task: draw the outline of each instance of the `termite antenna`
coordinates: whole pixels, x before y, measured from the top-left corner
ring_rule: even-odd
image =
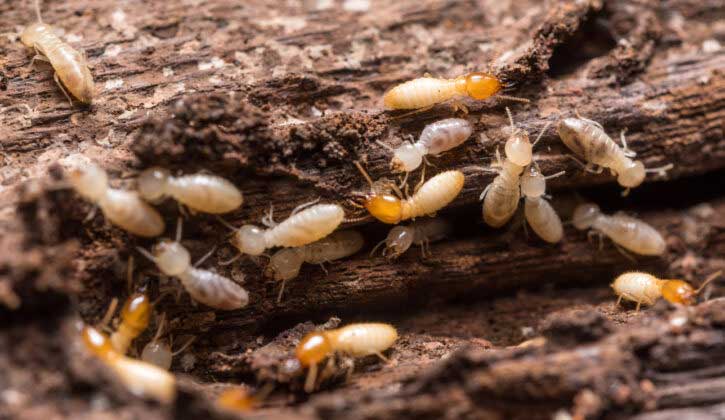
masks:
[[[133,286],[133,278],[134,264],[134,260],[132,255],[129,255],[129,256],[127,264],[127,291],[129,294],[132,292]]]
[[[118,299],[114,297],[111,302],[104,316],[101,320],[97,325],[97,329],[102,329],[107,326],[110,322],[114,314],[118,304]]]
[[[37,18],[39,23],[43,23],[41,14],[39,0],[35,0],[34,5],[35,3],[35,10]]]
[[[178,216],[177,221],[176,237],[175,240],[176,242],[180,242],[182,235],[182,218]]]
[[[548,121],[547,123],[542,129],[536,139],[532,145],[532,149],[541,139],[543,136],[543,135],[552,123],[552,121]]]
[[[238,228],[232,225],[221,217],[220,216],[216,216],[217,220],[225,227],[227,228],[231,231],[228,236],[232,236],[238,229]]]
[[[711,282],[717,278],[722,274],[722,270],[718,270],[718,271],[710,275],[703,283],[695,292],[695,294],[699,294],[704,288],[706,286]]]
[[[155,258],[154,257],[150,252],[143,248],[137,246],[136,248],[139,253],[140,253],[150,261],[154,263],[156,262]]]
[[[368,214],[367,215],[359,217],[353,218],[344,218],[342,222],[343,223],[355,223],[367,220],[371,218],[372,216]]]
[[[395,152],[395,149],[379,140],[375,140],[378,145],[391,152]]]
[[[657,173],[663,176],[665,175],[667,171],[671,170],[674,166],[673,163],[671,163],[658,167],[652,168],[646,168],[645,171],[647,173]]]
[[[189,347],[196,339],[196,337],[191,337],[182,347],[172,353],[172,356],[175,356],[181,353]]]
[[[152,340],[150,341],[154,342],[159,341],[157,340],[161,337],[164,327],[165,327],[166,319],[165,313],[162,313],[159,320],[157,330]]]
[[[505,109],[509,119],[511,128],[511,134],[512,136],[515,130],[515,126],[511,111],[510,111],[509,107],[505,107]]]
[[[386,239],[384,239],[382,240],[376,244],[376,245],[371,251],[369,255],[372,257],[374,253],[378,250],[378,248],[386,242]]]
[[[563,170],[561,171],[551,175],[545,176],[544,179],[549,179],[561,176],[565,174],[567,172]]]
[[[371,189],[373,189],[374,184],[372,180],[369,175],[362,166],[359,161],[354,161],[354,163],[357,168],[365,179],[366,179],[369,184]]]
[[[512,101],[524,103],[530,103],[530,100],[525,98],[520,98],[518,97],[501,94],[499,94],[498,97],[502,99],[506,99]]]

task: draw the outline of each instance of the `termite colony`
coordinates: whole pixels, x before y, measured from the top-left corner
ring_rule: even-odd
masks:
[[[152,239],[166,232],[166,221],[153,206],[170,196],[177,202],[181,213],[210,213],[233,232],[229,242],[238,252],[234,259],[220,265],[230,264],[240,257],[269,257],[263,275],[280,282],[277,303],[281,303],[286,282],[298,276],[304,263],[321,265],[354,255],[365,246],[365,237],[358,231],[337,228],[358,218],[347,218],[342,204],[313,201],[298,205],[284,221],[276,224],[271,213],[262,220],[265,228],[250,223],[235,227],[218,215],[234,212],[243,205],[243,194],[233,182],[210,173],[173,174],[166,168],[152,167],[138,174],[135,190],[112,188],[106,171],[94,163],[84,161],[67,168],[66,177],[71,187],[82,197],[99,208],[108,221],[134,235]],[[352,202],[381,223],[395,225],[370,253],[370,257],[383,245],[382,255],[391,261],[400,257],[414,244],[420,247],[423,259],[431,256],[430,243],[444,239],[452,233],[452,223],[434,216],[454,201],[464,188],[465,174],[458,170],[443,170],[426,180],[425,172],[429,156],[438,156],[461,146],[475,133],[474,123],[464,118],[448,118],[426,125],[416,142],[405,142],[397,147],[378,142],[390,154],[390,173],[405,173],[400,184],[384,178],[374,181],[359,161],[350,162],[360,173],[368,191],[356,193]],[[113,371],[132,393],[169,403],[175,396],[175,377],[169,373],[173,356],[192,345],[193,338],[173,352],[171,338],[162,338],[169,326],[164,315],[157,315],[156,335],[144,346],[139,359],[128,356],[135,340],[147,329],[154,314],[154,306],[144,289],[132,293],[122,308],[115,330],[108,324],[114,308],[113,304],[100,326],[83,325],[80,336],[87,350]],[[545,242],[556,245],[564,238],[564,225],[546,193],[546,179],[564,175],[563,171],[547,176],[541,172],[533,151],[554,121],[546,121],[532,144],[527,131],[517,126],[508,107],[503,158],[497,149],[490,168],[475,168],[497,174],[481,193],[483,223],[497,230],[511,221],[523,199],[524,226],[529,226]],[[214,250],[192,265],[191,254],[182,243],[182,224],[179,218],[174,239],[161,239],[149,250],[138,246],[136,250],[153,264],[161,275],[177,280],[193,301],[220,310],[232,311],[246,307],[251,300],[247,290],[236,281],[210,269],[197,268]],[[623,132],[620,146],[607,135],[600,123],[578,116],[559,119],[557,134],[587,171],[600,172],[609,169],[626,192],[642,184],[648,171],[664,174],[672,165],[648,169],[627,146]],[[328,368],[337,354],[353,358],[375,355],[384,360],[383,352],[392,347],[399,336],[395,328],[387,324],[363,323],[307,334],[295,349],[296,360],[307,373],[303,388],[310,393],[317,388],[326,368],[319,367],[326,359]],[[395,86],[383,96],[384,107],[390,110],[419,110],[452,101],[457,108],[467,110],[459,101],[462,97],[481,101],[491,97],[527,101],[500,94],[505,84],[493,73],[476,72],[450,79],[422,77]],[[38,22],[25,28],[20,41],[36,53],[35,59],[49,60],[55,71],[55,80],[66,95],[90,105],[94,94],[93,79],[83,56],[54,35],[50,26],[42,23],[37,3]],[[620,213],[606,215],[594,203],[579,204],[570,222],[577,230],[588,230],[590,235],[607,236],[622,252],[656,257],[664,254],[667,245],[659,232],[643,221]],[[611,286],[619,298],[650,306],[661,297],[672,303],[692,305],[703,287],[720,274],[709,277],[698,290],[682,280],[662,280],[646,273],[631,272],[620,275]],[[243,389],[232,389],[218,397],[218,406],[243,412],[260,403],[271,389],[263,388],[253,396]],[[409,192],[408,175],[422,166],[420,182]],[[277,248],[270,257],[264,252]]]

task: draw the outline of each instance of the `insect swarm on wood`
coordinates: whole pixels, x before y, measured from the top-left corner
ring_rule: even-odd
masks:
[[[114,350],[109,338],[101,332],[90,326],[84,326],[81,331],[81,337],[86,349],[100,360],[113,371],[121,383],[134,395],[145,398],[153,398],[163,403],[169,404],[174,400],[176,392],[175,379],[174,375],[154,365],[128,357]]]
[[[573,214],[572,219],[574,227],[580,230],[591,229],[610,238],[615,244],[625,249],[640,255],[657,256],[662,255],[667,247],[661,234],[648,224],[638,219],[619,213],[610,216],[602,213],[598,205],[591,203],[578,205]]]
[[[399,257],[409,249],[411,245],[415,244],[421,247],[421,252],[424,257],[431,252],[427,249],[430,242],[441,240],[450,234],[451,230],[451,226],[449,222],[440,218],[433,218],[420,220],[405,226],[395,226],[389,232],[386,238],[377,245],[371,253],[371,256],[380,245],[385,244],[383,255],[389,259],[395,259]]]
[[[546,191],[546,179],[562,175],[563,171],[546,177],[542,175],[537,166],[534,164],[528,166],[521,177],[521,192],[525,199],[525,203],[524,212],[526,221],[540,238],[549,243],[557,243],[563,238],[563,226],[560,218],[549,202],[543,197]]]
[[[458,195],[463,187],[465,178],[462,172],[455,170],[446,171],[436,175],[426,182],[410,197],[406,199],[401,198],[381,189],[379,185],[375,184],[359,162],[354,163],[370,186],[370,192],[363,195],[363,205],[371,215],[383,223],[396,224],[402,221],[418,217],[432,215],[452,202]]]
[[[92,102],[95,91],[94,81],[84,56],[59,38],[53,31],[51,26],[42,22],[38,0],[36,0],[35,5],[38,22],[27,26],[23,31],[20,39],[25,46],[34,50],[36,54],[32,61],[37,59],[49,62],[55,71],[54,79],[72,105],[72,100],[66,90],[74,97],[84,104],[88,104]]]
[[[623,298],[637,303],[636,311],[639,311],[641,304],[652,305],[661,297],[671,303],[686,305],[690,306],[695,304],[698,295],[704,288],[709,283],[721,275],[722,271],[718,271],[707,278],[697,290],[686,281],[675,279],[660,279],[650,274],[641,272],[626,272],[617,277],[611,286],[618,297],[617,304],[618,306]]]
[[[585,170],[599,173],[591,167],[596,165],[610,169],[617,178],[618,183],[625,188],[624,196],[628,193],[630,189],[639,186],[644,180],[647,172],[654,172],[663,174],[672,167],[672,163],[658,168],[646,169],[641,161],[630,159],[637,154],[628,149],[623,130],[621,134],[622,148],[608,136],[601,125],[595,121],[583,118],[565,118],[559,122],[557,130],[562,142],[577,156],[587,162]]]
[[[296,356],[302,366],[309,368],[305,384],[305,391],[310,392],[314,391],[319,363],[335,352],[344,354],[351,357],[358,358],[377,354],[382,360],[387,360],[381,353],[392,346],[398,337],[397,331],[392,325],[381,323],[355,323],[336,329],[309,333],[301,340],[296,349]]]
[[[169,195],[182,204],[195,211],[214,214],[226,213],[241,207],[243,199],[242,194],[232,183],[225,179],[217,176],[203,173],[174,177],[165,169],[154,167],[141,172],[137,180],[139,194],[147,201],[155,203],[162,200]]]
[[[278,281],[282,281],[277,301],[280,303],[286,282],[298,276],[302,263],[319,264],[347,257],[358,252],[364,246],[364,239],[360,232],[349,230],[335,232],[324,238],[310,244],[300,247],[282,249],[273,254],[265,271],[265,275]]]
[[[158,212],[142,200],[136,192],[109,188],[107,175],[105,171],[93,163],[77,165],[68,172],[67,177],[75,190],[82,196],[99,207],[110,222],[135,235],[146,237],[154,237],[160,235],[165,230],[165,223]]]
[[[137,247],[138,251],[155,264],[164,275],[178,278],[184,287],[194,300],[214,308],[225,310],[232,310],[241,308],[249,304],[249,296],[245,289],[230,279],[212,271],[196,268],[195,266],[201,263],[205,257],[192,266],[189,251],[180,243],[181,235],[181,221],[178,221],[176,240],[162,240],[155,245],[150,253],[143,248]]]

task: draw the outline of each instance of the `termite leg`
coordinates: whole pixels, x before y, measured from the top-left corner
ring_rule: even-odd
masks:
[[[277,225],[273,218],[274,210],[273,206],[274,205],[270,204],[270,208],[267,214],[263,217],[261,221],[266,227],[271,228]]]
[[[576,157],[570,154],[566,154],[565,156],[572,160],[576,163],[586,172],[588,172],[596,174],[600,174],[603,172],[603,168],[599,167],[598,169],[591,169],[593,165],[589,164],[586,164],[580,160]]]
[[[290,215],[290,217],[294,215],[300,211],[306,208],[319,202],[320,200],[320,196],[316,199],[299,205],[293,209]]]
[[[487,193],[491,187],[492,184],[489,184],[483,191],[479,197],[479,201],[483,201]]]
[[[94,218],[98,207],[96,206],[98,205],[93,205],[93,206],[86,217],[83,221],[83,223],[87,223],[88,222]]]
[[[97,325],[97,328],[106,330],[114,314],[118,304],[118,299],[114,297],[109,305],[106,312],[101,320]]]
[[[414,189],[414,193],[417,193],[420,188],[424,183],[425,179],[425,173],[426,165],[424,165],[421,171],[421,177],[419,183],[417,184],[416,185]]]
[[[278,294],[276,302],[277,304],[281,303],[284,291],[285,290],[286,280],[282,280],[282,284],[281,284],[279,293]]]
[[[621,130],[620,134],[620,138],[625,156],[632,158],[637,156],[637,153],[634,151],[629,149],[626,140],[625,135],[627,130],[626,128]]]
[[[453,100],[451,104],[452,109],[454,113],[460,111],[465,115],[468,115],[469,112],[468,107],[459,100]]]
[[[631,188],[626,188],[622,191],[621,196],[623,197],[627,197],[629,194],[631,190]]]
[[[304,390],[308,393],[310,393],[314,391],[317,374],[318,369],[317,364],[311,364],[309,368],[307,377],[306,378],[304,386]]]
[[[425,112],[433,108],[436,105],[430,105],[425,107],[413,110],[397,116],[391,117],[393,120],[405,118],[414,115]]]
[[[65,88],[62,84],[58,76],[57,72],[55,73],[54,74],[54,79],[55,81],[58,85],[65,96],[68,100],[71,107],[73,106],[72,98],[70,97]]]
[[[203,256],[196,262],[193,265],[193,267],[197,267],[201,264],[212,255],[216,250],[217,246],[215,244],[209,252],[208,252]]]
[[[622,297],[622,295],[619,295],[617,300],[616,302],[616,306],[619,307],[621,303]]]
[[[639,312],[640,310],[641,304],[642,303],[638,301],[636,307],[636,312]]]
[[[380,352],[376,352],[375,355],[379,357],[380,359],[386,363],[388,363],[391,361]]]
[[[636,258],[624,249],[618,245],[619,244],[614,243],[615,246],[619,252],[629,260],[632,262],[636,263],[637,262]]]
[[[408,172],[406,171],[404,176],[401,181],[399,185],[399,188],[402,188],[407,187],[407,182],[410,172]]]
[[[330,274],[329,273],[324,264],[324,262],[320,263],[319,264],[320,268],[323,270],[326,276]]]
[[[226,266],[231,264],[235,262],[243,256],[245,254],[238,253],[237,255],[228,260],[223,261],[216,263],[221,266]]]

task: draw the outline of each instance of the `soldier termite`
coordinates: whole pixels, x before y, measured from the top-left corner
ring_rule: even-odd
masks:
[[[528,166],[521,178],[521,192],[525,199],[525,207],[524,212],[526,221],[540,238],[549,243],[557,243],[563,238],[563,229],[561,219],[548,201],[543,197],[546,190],[546,180],[564,174],[564,171],[548,176],[543,176],[539,170],[536,164]]]
[[[83,197],[100,207],[105,217],[112,223],[135,235],[146,237],[154,237],[160,235],[165,230],[165,224],[159,213],[142,200],[136,192],[109,188],[107,175],[105,171],[93,163],[86,163],[75,167],[69,171],[68,178],[74,189]]]
[[[147,295],[142,292],[138,292],[131,295],[126,301],[121,311],[121,321],[117,329],[110,337],[111,343],[115,351],[121,354],[126,354],[131,343],[131,341],[138,337],[148,326],[152,309],[152,305]]]
[[[283,294],[286,281],[297,277],[303,262],[311,264],[319,264],[347,257],[356,253],[364,246],[363,236],[357,231],[348,230],[335,232],[324,238],[310,244],[300,247],[282,249],[273,254],[264,274],[278,281],[282,281],[277,301],[280,302]]]
[[[392,346],[398,337],[397,330],[389,324],[377,323],[355,323],[336,329],[309,333],[302,339],[296,349],[296,356],[302,366],[309,368],[304,388],[308,392],[314,391],[319,363],[334,353],[341,353],[354,358],[376,355],[382,359],[388,361],[381,353]]]
[[[143,171],[139,176],[137,182],[139,193],[145,200],[155,203],[170,195],[179,202],[193,210],[206,213],[219,214],[229,212],[241,206],[243,200],[242,194],[232,183],[225,179],[214,175],[200,173],[175,177],[170,174],[168,170],[156,167]]]
[[[599,207],[593,203],[580,204],[575,210],[572,219],[573,225],[580,230],[592,229],[593,231],[607,236],[617,245],[636,254],[654,256],[662,255],[666,248],[665,241],[658,231],[646,223],[638,219],[619,213],[610,216],[602,213]]]
[[[564,144],[578,157],[584,159],[587,163],[585,170],[597,173],[601,173],[601,167],[610,169],[617,178],[618,183],[625,188],[624,195],[628,194],[629,190],[638,186],[643,182],[647,173],[655,172],[663,175],[674,165],[670,164],[661,167],[646,169],[641,161],[631,160],[637,153],[628,149],[623,130],[621,134],[622,147],[615,143],[605,132],[602,126],[595,121],[579,117],[581,118],[566,118],[560,121],[558,128],[558,133]],[[600,169],[595,171],[593,167],[599,165]]]
[[[242,308],[248,304],[249,298],[247,291],[235,282],[215,272],[196,268],[206,257],[202,259],[192,266],[189,251],[180,243],[181,235],[181,222],[179,219],[175,241],[163,240],[157,243],[150,252],[137,246],[138,251],[151,261],[155,263],[159,270],[165,275],[178,278],[184,287],[194,300],[214,308],[225,310],[232,310]]]
[[[371,191],[363,196],[363,205],[371,215],[383,223],[396,224],[404,220],[413,219],[417,217],[432,215],[452,202],[462,190],[465,178],[462,172],[456,170],[446,171],[438,174],[427,181],[410,197],[405,199],[390,193],[374,182],[357,160],[355,164],[363,176],[369,183]]]
[[[379,144],[386,148],[394,153],[391,163],[392,170],[398,172],[411,172],[419,167],[427,155],[437,156],[460,145],[468,139],[472,133],[473,128],[470,122],[464,119],[454,118],[449,118],[429,124],[424,128],[418,140],[414,143],[406,142],[394,149],[389,146],[379,142]]]
[[[342,222],[344,218],[344,211],[341,206],[334,204],[321,204],[311,205],[307,203],[297,207],[287,219],[277,225],[269,215],[263,222],[269,229],[263,229],[251,224],[244,225],[240,228],[236,228],[222,221],[228,227],[234,230],[234,234],[230,242],[235,247],[243,254],[254,256],[262,255],[266,249],[276,247],[298,247],[306,245],[321,239],[333,232]]]
[[[617,277],[611,285],[618,297],[617,304],[618,306],[623,298],[637,303],[636,311],[639,311],[641,304],[652,305],[661,297],[672,303],[687,305],[695,305],[697,296],[707,284],[721,275],[722,271],[718,271],[707,278],[697,290],[686,281],[675,279],[659,279],[651,274],[640,272],[630,272],[624,273]]]
[[[98,358],[114,372],[122,384],[133,394],[145,398],[153,398],[163,403],[170,403],[174,400],[176,392],[175,377],[170,373],[151,364],[128,357],[114,350],[109,338],[105,334],[90,326],[84,326],[81,331],[82,341],[88,351]]]
[[[499,228],[509,221],[516,211],[521,196],[520,189],[520,177],[525,167],[531,163],[533,146],[540,140],[548,127],[549,123],[543,128],[534,143],[530,143],[527,131],[516,129],[510,110],[506,108],[511,126],[511,134],[505,145],[505,154],[506,158],[502,163],[497,149],[497,165],[499,169],[498,176],[484,189],[479,198],[484,201],[482,210],[484,220],[490,227]]]
[[[437,218],[432,218],[414,222],[406,226],[396,226],[391,229],[386,238],[377,245],[371,253],[371,256],[380,245],[385,244],[383,255],[390,259],[396,259],[404,253],[414,244],[421,247],[421,251],[424,257],[429,253],[428,247],[430,242],[441,240],[450,234],[451,226],[449,222],[443,219]]]
[[[415,79],[399,84],[386,92],[383,99],[386,109],[397,110],[426,108],[459,97],[469,97],[476,100],[483,100],[499,93],[504,86],[496,76],[483,72],[473,72],[453,79],[437,78],[428,76]],[[507,99],[528,102],[528,100],[499,94],[499,97]]]
[[[146,362],[154,365],[166,370],[169,370],[172,364],[173,357],[179,354],[188,348],[195,339],[194,337],[190,338],[182,347],[177,350],[172,352],[172,341],[161,338],[166,323],[164,314],[158,322],[157,332],[150,342],[145,345],[141,354],[141,359]]]
[[[72,100],[66,91],[83,103],[90,104],[93,98],[95,89],[93,79],[84,56],[55,35],[51,26],[42,22],[40,11],[39,0],[35,0],[35,5],[38,22],[30,25],[24,29],[21,35],[21,41],[25,46],[34,50],[36,54],[32,61],[39,60],[48,61],[54,69],[54,79],[72,105]]]

